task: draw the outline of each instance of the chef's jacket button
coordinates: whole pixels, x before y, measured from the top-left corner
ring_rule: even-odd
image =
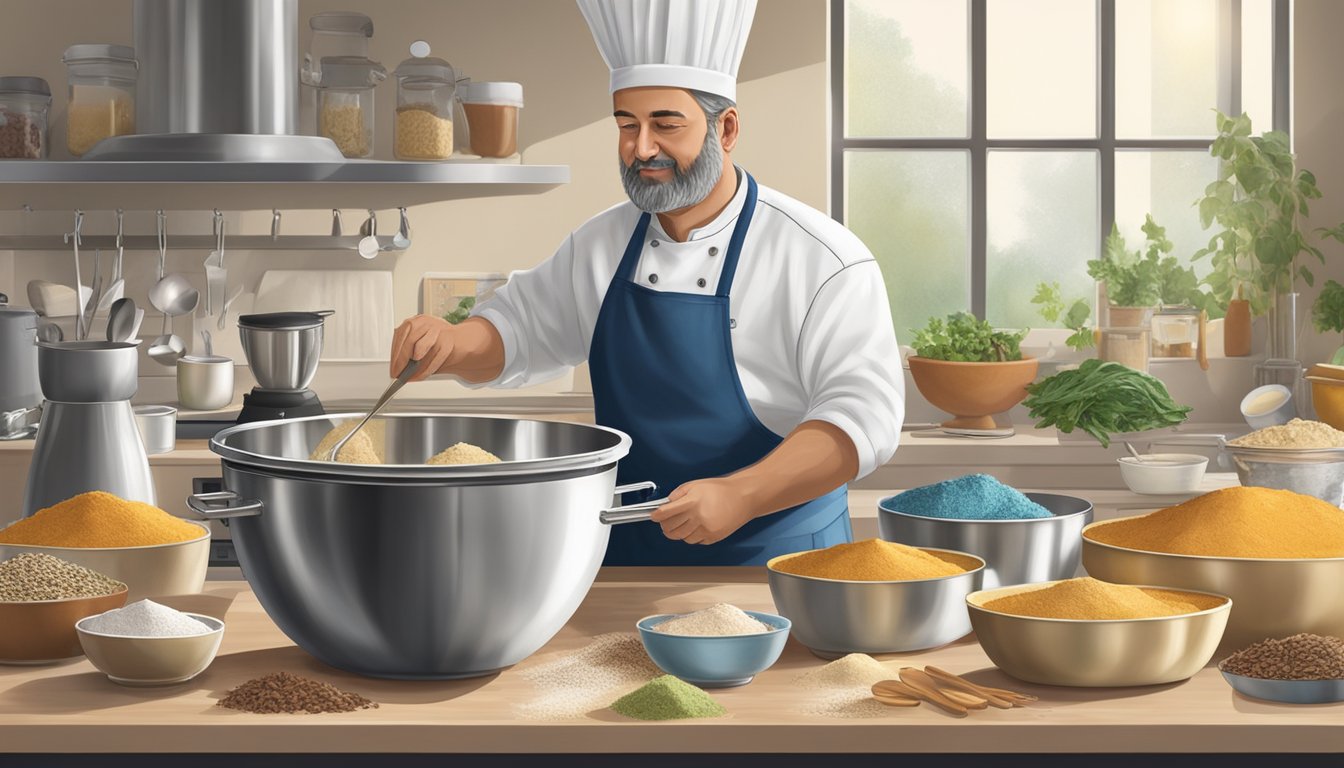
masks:
[[[698,287],[704,288],[706,285],[706,280],[703,278],[699,278],[697,282]]]
[[[649,279],[649,283],[657,283],[658,277],[656,273],[650,274]]]
[[[735,319],[730,318],[730,320],[729,325],[730,329],[735,329],[737,325],[737,323]]]
[[[659,241],[655,239],[650,242],[651,247],[658,247],[660,243],[659,242]]]
[[[712,257],[718,255],[719,249],[716,247],[709,247],[709,255]]]

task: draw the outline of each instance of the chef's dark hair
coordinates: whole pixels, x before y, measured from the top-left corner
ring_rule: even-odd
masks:
[[[706,117],[711,135],[715,133],[719,117],[729,108],[735,106],[734,101],[723,96],[693,89],[687,89],[700,106]]]

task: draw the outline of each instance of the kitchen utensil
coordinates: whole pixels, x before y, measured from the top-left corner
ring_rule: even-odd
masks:
[[[213,316],[215,296],[222,292],[222,285],[221,272],[223,268],[223,255],[221,251],[225,223],[221,212],[217,209],[213,212],[212,227],[212,234],[215,239],[215,248],[207,256],[204,262],[207,282],[205,313],[207,317]]]
[[[1137,462],[1142,463],[1144,460],[1143,456],[1138,452],[1130,442],[1125,441],[1124,444],[1129,453]]]
[[[986,563],[982,558],[960,552],[923,548],[927,551],[968,569],[964,573],[933,579],[905,581],[839,581],[780,572],[775,566],[792,555],[777,556],[767,562],[769,588],[778,611],[793,622],[792,635],[820,658],[832,659],[851,653],[892,653],[919,650],[943,645],[966,635],[971,629],[964,605],[965,596],[980,588]]]
[[[1029,682],[1059,686],[1104,687],[1157,685],[1185,680],[1199,671],[1212,659],[1227,626],[1233,602],[1216,593],[1197,592],[1206,597],[1219,598],[1222,602],[1214,608],[1187,614],[1130,620],[1068,620],[1021,616],[993,611],[983,606],[994,599],[1050,587],[1053,583],[1020,585],[976,592],[965,598],[976,637],[990,659],[1008,675]],[[1164,586],[1154,589],[1176,589]]]
[[[281,212],[277,209],[273,209],[273,214],[271,226],[271,238],[276,239],[280,236],[281,224]]]
[[[86,491],[105,491],[127,499],[155,504],[154,485],[129,401],[138,386],[138,344],[128,342],[78,341],[38,344],[38,371],[42,392],[46,402],[30,466],[23,507],[25,516]]]
[[[1141,462],[1127,456],[1117,459],[1124,482],[1135,493],[1147,495],[1177,495],[1197,493],[1209,462],[1208,457],[1192,454],[1161,453],[1148,455]]]
[[[312,310],[330,308],[336,313],[324,324],[321,361],[385,362],[391,357],[391,341],[396,322],[392,271],[376,270],[324,270],[266,270],[258,283],[252,313],[260,314],[299,309]]]
[[[1297,449],[1251,448],[1225,445],[1223,454],[1231,464],[1242,486],[1254,486],[1286,490],[1315,497],[1338,506],[1344,505],[1344,449]]]
[[[129,298],[121,298],[114,301],[109,312],[106,336],[106,340],[110,342],[123,342],[132,340],[134,337],[136,313],[137,309],[133,300]]]
[[[222,331],[226,328],[227,324],[226,320],[229,312],[234,303],[244,291],[244,287],[240,285],[234,291],[224,302],[217,324],[217,329]]]
[[[238,318],[239,331],[247,361],[260,387],[267,390],[293,392],[306,390],[315,375],[320,358],[324,331],[324,318],[333,314],[328,309],[315,312],[289,312],[246,315]]]
[[[185,613],[190,617],[202,623],[205,630],[201,634],[181,636],[122,636],[96,632],[89,628],[90,620],[86,618],[76,623],[75,628],[81,648],[95,668],[107,675],[110,680],[123,685],[141,687],[178,684],[192,679],[205,670],[215,658],[224,634],[224,621],[203,614]]]
[[[339,209],[332,209],[332,224],[330,233],[332,237],[339,237],[343,235],[342,229],[341,212]]]
[[[60,326],[52,322],[45,322],[38,328],[37,337],[39,341],[48,342],[58,342],[64,340],[63,332]]]
[[[103,278],[100,269],[100,250],[96,248],[93,262],[94,268],[92,289],[83,309],[83,315],[85,339],[90,335],[93,318],[101,297]]]
[[[917,692],[898,680],[888,680],[875,683],[870,689],[874,699],[887,706],[915,707],[919,706],[921,702]]]
[[[215,411],[230,405],[234,396],[234,365],[232,360],[226,357],[213,357],[183,356],[176,365],[178,403],[185,409],[201,411]]]
[[[121,208],[116,210],[117,229],[115,243],[116,249],[116,255],[111,274],[110,280],[99,302],[98,311],[110,311],[110,306],[124,296],[123,262],[124,256],[124,213]]]
[[[621,432],[594,425],[481,416],[392,414],[377,419],[384,431],[387,465],[338,464],[307,460],[310,453],[333,427],[362,414],[336,415],[242,424],[216,434],[209,445],[222,459],[224,493],[191,496],[188,506],[211,519],[227,518],[242,567],[266,612],[294,642],[324,662],[359,674],[399,678],[447,678],[481,676],[520,661],[539,649],[570,619],[593,582],[605,552],[609,530],[598,521],[598,511],[613,499],[617,462],[627,454],[631,440]],[[457,466],[424,465],[427,458],[459,440],[478,445],[505,459],[497,464]]]
[[[34,341],[38,337],[39,319],[33,310],[0,304],[0,414],[40,406],[42,401],[38,372],[38,356]]]
[[[139,332],[141,328],[145,314],[144,309],[137,307],[134,312],[133,320],[128,340],[138,340]]]
[[[1229,685],[1241,695],[1256,699],[1291,704],[1323,704],[1344,701],[1344,679],[1300,680],[1277,680],[1257,678],[1233,674],[1221,669],[1220,665],[1220,672]]]
[[[935,518],[899,512],[897,495],[882,499],[878,506],[880,535],[883,539],[916,547],[966,552],[984,559],[983,588],[1062,579],[1072,577],[1077,570],[1081,555],[1080,531],[1093,520],[1093,506],[1085,499],[1055,494],[1027,493],[1027,497],[1052,512],[1050,517],[1015,520],[971,520]]]
[[[1296,408],[1290,388],[1279,384],[1269,384],[1252,389],[1240,402],[1240,412],[1248,425],[1255,429],[1285,424],[1296,416]]]
[[[340,439],[336,443],[326,455],[320,458],[330,461],[335,461],[340,451],[360,429],[364,427],[372,418],[379,414],[395,395],[419,369],[424,360],[410,360],[395,379],[389,384],[370,410],[359,422],[356,427]]]
[[[158,265],[159,280],[151,287],[148,295],[151,305],[167,316],[177,316],[190,313],[195,310],[200,298],[199,293],[185,276],[175,273],[165,274],[167,249],[166,218],[161,210],[157,214],[159,260]]]
[[[1269,637],[1284,637],[1303,632],[1344,637],[1344,601],[1338,600],[1339,585],[1344,582],[1344,557],[1307,559],[1267,558],[1237,558],[1181,555],[1133,550],[1099,542],[1089,537],[1088,531],[1117,521],[1095,522],[1083,531],[1083,565],[1091,577],[1117,584],[1161,584],[1168,588],[1209,592],[1230,597],[1236,606],[1227,625],[1222,647],[1232,652]]]
[[[205,357],[213,357],[213,345],[210,331],[202,328],[201,333],[204,347]]]
[[[0,634],[0,663],[35,664],[58,662],[83,655],[74,627],[77,620],[123,606],[127,598],[127,589],[123,588],[112,594],[103,596],[27,602],[0,602],[0,621],[8,630]]]
[[[1207,329],[1208,323],[1208,314],[1206,310],[1200,311],[1197,339],[1197,361],[1202,371],[1207,372],[1210,368],[1208,353]]]
[[[72,232],[65,235],[65,240],[73,245],[75,276],[74,291],[76,296],[80,299],[84,297],[79,253],[80,239],[83,217],[82,210],[76,210],[75,215],[74,228]],[[77,299],[74,313],[76,320],[76,340],[83,340],[86,335],[84,327],[83,314],[82,309],[85,304]]]
[[[646,651],[657,666],[665,672],[703,688],[735,687],[747,684],[758,674],[774,664],[785,647],[791,622],[782,616],[754,611],[745,611],[752,617],[772,628],[756,634],[725,636],[696,636],[667,634],[653,629],[660,623],[675,618],[677,614],[664,614],[644,617],[636,625]]]
[[[208,565],[211,539],[209,528],[198,521],[187,520],[200,528],[200,535],[187,541],[148,546],[95,548],[0,544],[0,559],[7,559],[23,553],[42,553],[85,567],[128,585],[127,600],[131,602],[146,598],[199,593],[203,588]]]
[[[996,688],[977,684],[963,677],[930,665],[923,668],[926,672],[935,678],[939,683],[959,688],[986,698],[993,704],[995,699],[1007,702],[1014,707],[1039,700],[1037,696],[1004,689]]]
[[[398,231],[393,237],[392,243],[395,249],[405,249],[409,247],[411,243],[411,233],[407,211],[405,207],[398,208],[400,221]]]
[[[169,366],[174,364],[185,354],[185,343],[181,338],[170,332],[169,324],[170,316],[164,313],[162,334],[153,341],[148,350],[149,358],[162,365]]]
[[[358,252],[360,256],[367,260],[375,258],[380,250],[377,238],[377,222],[375,210],[368,209],[368,218],[361,227],[360,232],[361,238],[358,244]]]
[[[147,455],[153,455],[171,452],[175,445],[175,433],[177,409],[167,405],[142,405],[133,407],[135,422]]]
[[[966,716],[970,709],[982,709],[988,706],[987,700],[975,696],[969,705],[951,692],[944,692],[925,675],[907,666],[899,672],[900,681],[910,690],[916,693],[921,699],[937,706],[957,716]]]

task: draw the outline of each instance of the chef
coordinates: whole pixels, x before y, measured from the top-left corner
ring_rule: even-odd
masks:
[[[633,439],[630,454],[618,464],[620,483],[653,480],[669,499],[648,521],[612,527],[606,565],[757,564],[778,555],[851,541],[846,484],[886,462],[896,448],[903,418],[903,375],[882,274],[865,244],[833,219],[762,184],[730,158],[746,135],[736,107],[736,74],[755,9],[755,0],[578,0],[609,68],[620,173],[629,200],[602,212],[572,231],[552,256],[534,268],[517,273],[459,326],[425,314],[407,320],[396,329],[391,364],[394,376],[412,359],[425,360],[415,378],[442,373],[494,387],[518,387],[545,381],[586,360],[590,366],[597,423],[623,431]]]

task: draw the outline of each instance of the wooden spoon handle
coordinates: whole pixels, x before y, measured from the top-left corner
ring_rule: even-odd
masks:
[[[959,681],[974,688],[980,695],[991,694],[997,697],[1010,700],[1018,700],[1031,702],[1037,701],[1038,697],[1013,691],[986,686],[974,683],[962,677],[933,666],[926,666],[925,671],[931,675],[945,679]]]
[[[938,684],[945,689],[953,689],[985,699],[990,705],[1000,709],[1011,709],[1017,700],[1011,697],[1005,697],[988,691],[955,675],[935,673],[926,667],[925,672]]]
[[[874,684],[871,688],[873,695],[878,698],[912,700],[917,705],[921,699],[920,694],[898,680],[886,680]],[[901,706],[910,706],[906,704],[897,704]]]
[[[910,668],[901,671],[901,681],[919,694],[921,698],[959,717],[964,717],[968,715],[968,708],[944,695],[935,687],[926,686],[916,680],[914,676],[908,674]]]
[[[988,707],[988,700],[976,694],[949,689],[939,684],[937,680],[925,672],[917,668],[907,667],[900,670],[901,679],[908,684],[936,692],[968,709],[975,710],[982,710]]]

